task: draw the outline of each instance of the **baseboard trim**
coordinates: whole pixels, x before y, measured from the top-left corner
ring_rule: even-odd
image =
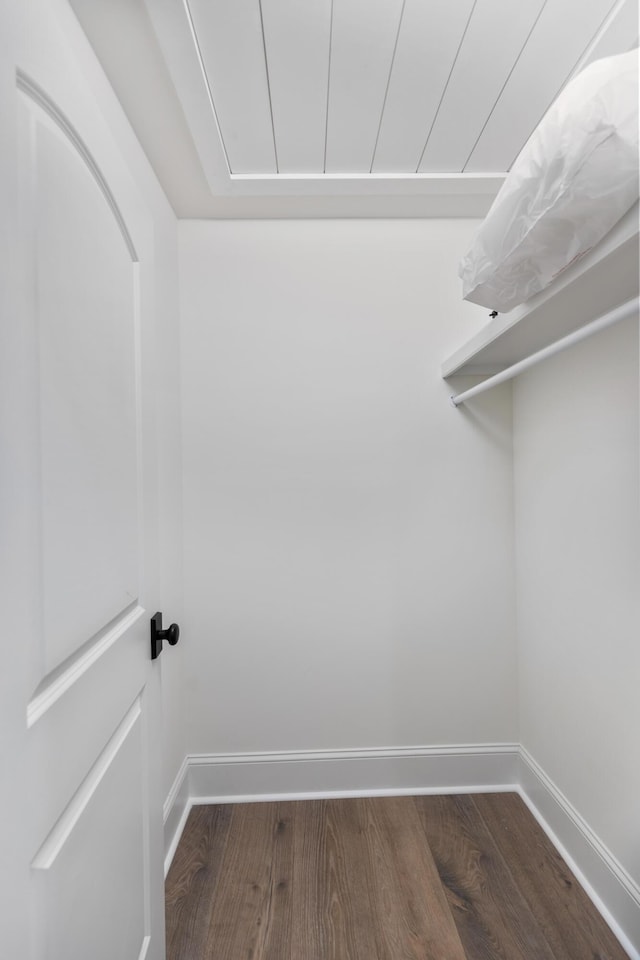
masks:
[[[462,792],[466,790],[498,789],[514,782],[517,762],[517,747],[513,743],[426,747],[418,746],[395,748],[325,751],[242,754],[195,755],[189,758],[190,795],[195,803],[236,802],[264,800],[311,799],[335,796],[391,795],[401,793],[430,792]]]
[[[524,747],[513,743],[501,743],[299,752],[292,751],[224,754],[195,754],[186,756],[164,805],[166,876],[192,805],[370,796],[390,796],[517,791],[633,960],[640,960],[640,888]]]
[[[164,862],[164,873],[166,877],[185,826],[192,803],[189,791],[189,757],[185,756],[164,804],[163,812],[165,853]]]
[[[620,863],[526,749],[521,746],[517,789],[533,815],[583,887],[632,960],[640,960],[640,888]]]

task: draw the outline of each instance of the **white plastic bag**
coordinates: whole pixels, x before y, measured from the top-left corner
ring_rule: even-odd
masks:
[[[560,273],[597,243],[638,199],[638,50],[627,53],[593,62],[572,81],[558,97],[528,141],[513,166],[459,268],[465,299],[505,313],[546,287]]]

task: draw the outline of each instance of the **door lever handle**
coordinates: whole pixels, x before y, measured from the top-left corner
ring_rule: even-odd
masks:
[[[162,629],[162,612],[157,612],[151,619],[150,623],[151,627],[151,659],[156,659],[162,650],[164,639],[172,646],[178,643],[180,633],[180,629],[177,623],[173,623],[166,629]]]

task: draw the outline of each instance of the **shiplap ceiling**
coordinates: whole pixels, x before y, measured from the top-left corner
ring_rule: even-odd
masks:
[[[637,0],[143,0],[173,99],[179,105],[211,197],[385,197],[452,197],[463,214],[465,198],[481,198],[487,207],[531,132],[569,78],[594,58],[628,49],[638,42]],[[95,19],[97,0],[71,0],[100,56],[100,26]],[[103,48],[101,57],[112,80],[122,53],[111,57]],[[101,7],[123,7],[124,0]]]

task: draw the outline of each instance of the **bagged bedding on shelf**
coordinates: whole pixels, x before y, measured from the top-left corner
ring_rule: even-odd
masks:
[[[507,312],[550,284],[556,276],[591,249],[638,199],[638,50],[593,62],[567,85],[543,118],[515,162],[459,268],[464,298],[500,312]]]

